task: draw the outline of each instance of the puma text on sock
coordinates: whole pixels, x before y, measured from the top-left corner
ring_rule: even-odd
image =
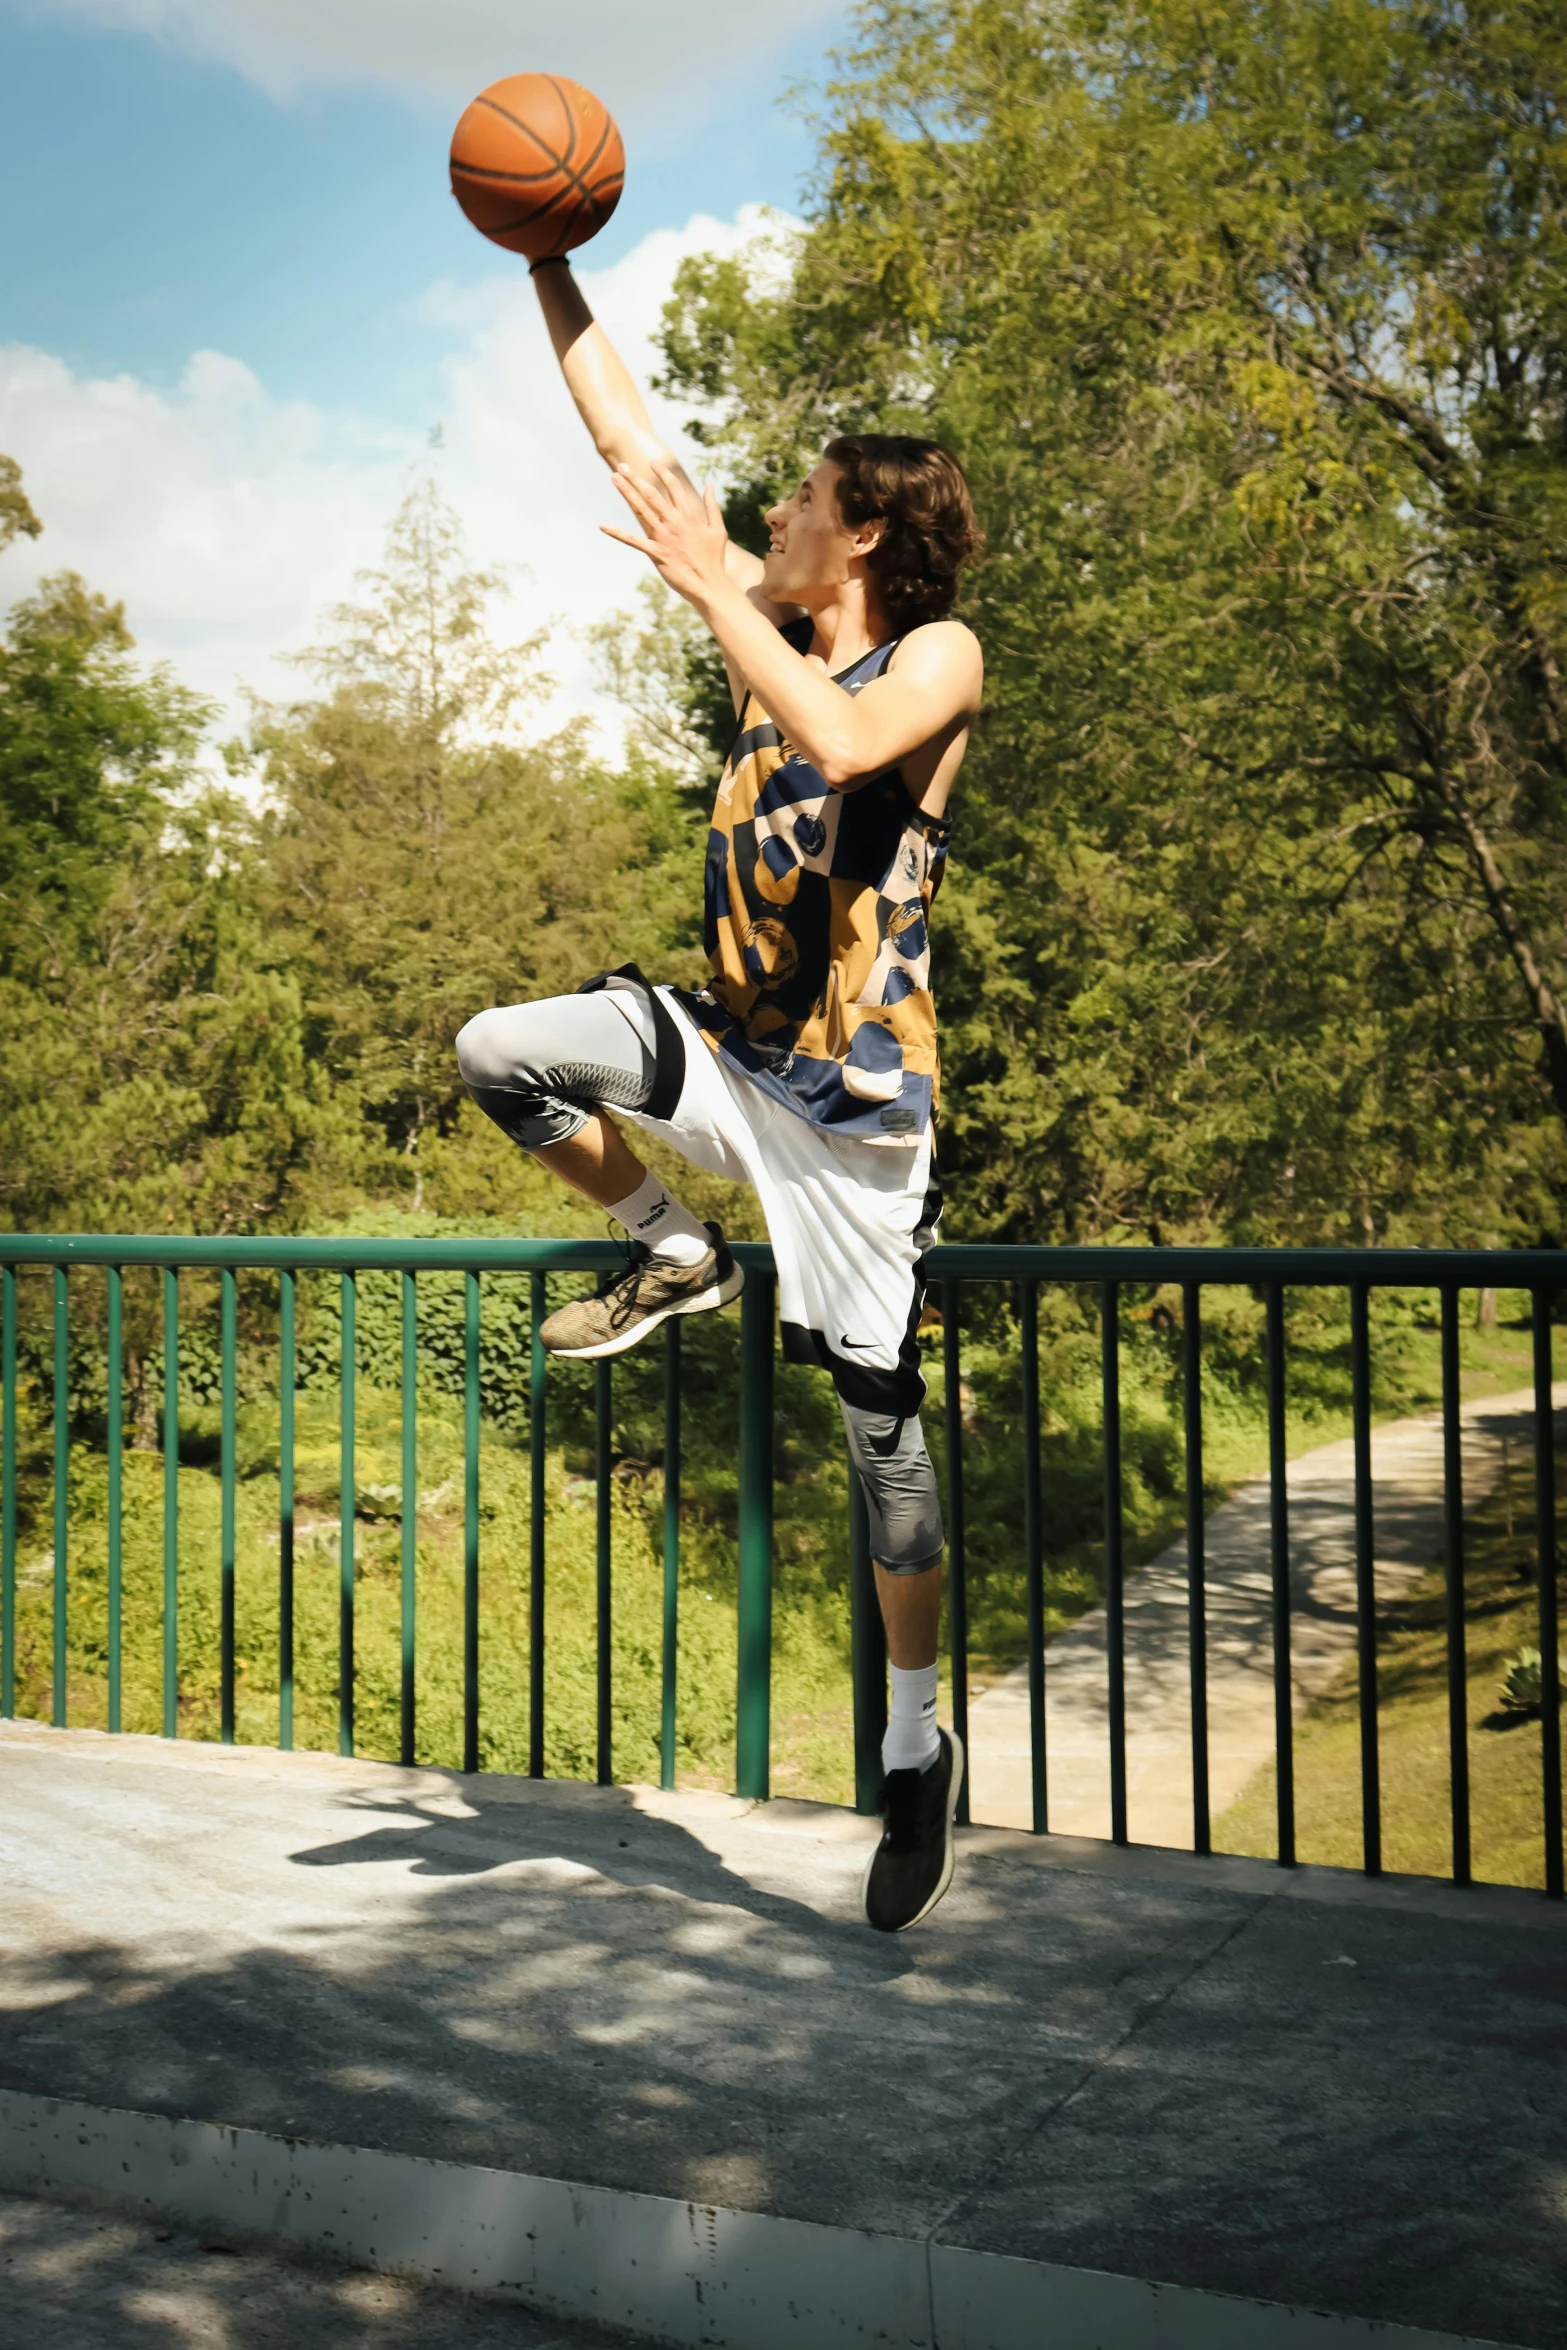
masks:
[[[655,1258],[676,1266],[696,1266],[713,1245],[703,1224],[669,1192],[656,1175],[648,1173],[635,1193],[608,1208],[608,1213],[628,1229],[633,1238],[647,1245]]]
[[[938,1665],[933,1663],[927,1667],[906,1669],[890,1666],[891,1704],[889,1720],[881,1748],[884,1770],[926,1768],[938,1759],[939,1745],[936,1713]]]

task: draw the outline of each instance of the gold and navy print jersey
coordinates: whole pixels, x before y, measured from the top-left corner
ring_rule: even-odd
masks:
[[[895,767],[846,790],[833,790],[748,693],[734,745],[719,784],[706,858],[704,934],[713,977],[700,995],[684,999],[714,1049],[799,1116],[833,1131],[879,1143],[911,1145],[926,1131],[937,1103],[938,1057],[930,976],[929,915],[947,854],[948,822],[921,814]],[[851,695],[885,672],[896,643],[879,647],[834,680]],[[781,632],[802,653],[811,641],[811,622],[803,618]]]

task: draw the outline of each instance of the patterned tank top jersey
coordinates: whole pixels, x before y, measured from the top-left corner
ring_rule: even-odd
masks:
[[[929,916],[948,852],[949,820],[921,814],[896,766],[847,791],[833,790],[748,693],[734,745],[719,782],[705,868],[704,943],[714,975],[704,990],[681,999],[712,1047],[795,1114],[832,1132],[879,1144],[913,1146],[925,1135],[938,1104],[938,1055],[930,970]],[[886,671],[896,641],[873,650],[834,679],[851,696]],[[813,624],[806,618],[785,625],[783,636],[800,653],[808,649]]]

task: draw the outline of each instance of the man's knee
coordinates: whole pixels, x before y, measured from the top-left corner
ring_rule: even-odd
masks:
[[[475,1091],[498,1089],[516,1085],[519,1074],[519,1042],[516,1014],[523,1007],[492,1007],[473,1016],[458,1033],[455,1046],[459,1070],[466,1086]]]
[[[944,1552],[944,1532],[937,1484],[918,1413],[905,1416],[869,1411],[839,1397],[852,1461],[866,1499],[873,1559],[889,1573],[915,1575],[939,1566]]]
[[[538,1006],[495,1007],[475,1015],[457,1035],[456,1054],[463,1082],[475,1104],[521,1148],[533,1152],[571,1138],[587,1123],[588,1110],[553,1087],[539,1060],[548,1038],[542,1033]]]

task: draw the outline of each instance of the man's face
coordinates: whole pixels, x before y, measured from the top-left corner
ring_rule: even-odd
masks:
[[[766,516],[771,542],[761,583],[764,593],[779,603],[804,603],[845,583],[857,558],[863,556],[878,535],[874,524],[850,528],[843,519],[836,492],[841,469],[824,457],[789,499],[771,509]]]

